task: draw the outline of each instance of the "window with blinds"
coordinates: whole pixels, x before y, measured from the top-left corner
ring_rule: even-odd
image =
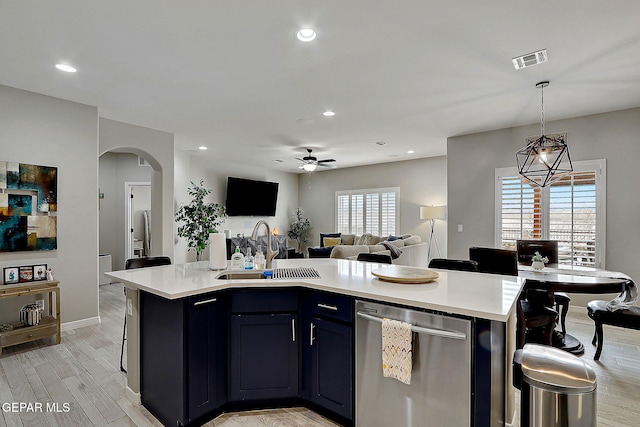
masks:
[[[384,236],[395,234],[398,227],[397,221],[399,217],[398,212],[398,206],[399,188],[376,189],[341,191],[336,192],[335,204],[336,208],[336,231],[347,234],[361,235],[367,233],[375,235]]]
[[[515,250],[517,239],[549,239],[558,241],[559,255],[559,263],[604,268],[605,180],[605,160],[574,163],[574,172],[545,188],[535,186],[519,176],[515,168],[496,169],[496,246]]]

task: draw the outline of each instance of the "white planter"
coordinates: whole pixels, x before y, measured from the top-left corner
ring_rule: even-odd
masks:
[[[544,269],[544,263],[541,261],[533,261],[532,264],[532,268],[536,270],[540,270]]]

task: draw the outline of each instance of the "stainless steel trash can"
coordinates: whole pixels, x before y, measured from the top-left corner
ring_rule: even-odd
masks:
[[[596,390],[597,384],[594,370],[585,362],[579,358],[562,350],[547,346],[534,344],[527,344],[523,347],[521,364],[522,374],[521,407],[521,427],[593,427],[597,425],[596,412]]]

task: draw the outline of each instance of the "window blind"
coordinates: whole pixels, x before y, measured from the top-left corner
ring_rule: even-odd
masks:
[[[604,268],[604,232],[606,188],[605,181],[605,160],[585,162],[574,162],[574,172],[544,188],[533,185],[518,175],[515,168],[496,169],[496,246],[515,250],[517,239],[549,239],[558,241],[559,263],[564,264]]]
[[[391,234],[396,234],[398,217],[398,202],[399,188],[381,189],[337,191],[335,200],[336,212],[336,230],[342,233],[348,233],[360,235],[367,233],[384,236]]]

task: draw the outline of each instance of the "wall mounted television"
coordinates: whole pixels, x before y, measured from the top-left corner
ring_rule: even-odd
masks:
[[[229,176],[227,180],[226,195],[226,211],[229,216],[275,216],[279,183],[238,178]]]

